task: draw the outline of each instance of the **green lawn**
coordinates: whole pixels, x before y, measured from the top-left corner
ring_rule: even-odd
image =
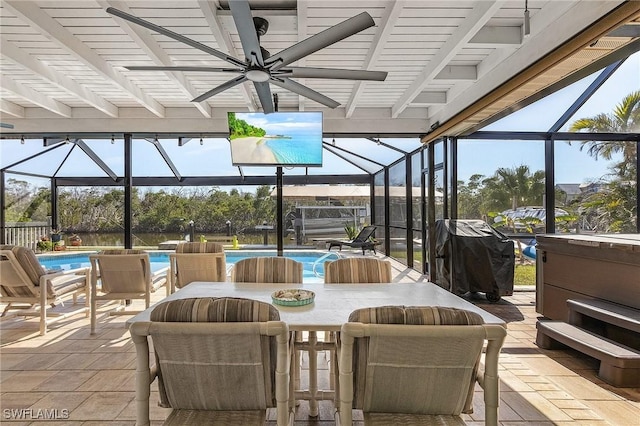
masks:
[[[515,267],[514,280],[514,285],[536,285],[536,271],[535,264],[520,264],[516,263]]]

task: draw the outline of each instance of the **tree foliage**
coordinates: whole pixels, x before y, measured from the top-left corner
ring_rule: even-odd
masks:
[[[614,163],[610,168],[611,173],[603,178],[603,182],[599,185],[601,189],[579,200],[582,215],[590,220],[594,228],[599,232],[637,232],[637,159],[637,143],[633,141],[582,141],[581,149],[587,147],[589,154],[596,159],[600,157],[610,161],[617,153],[621,154],[622,159]],[[625,133],[640,132],[640,91],[635,91],[624,97],[611,113],[602,113],[595,116],[578,119],[571,124],[570,131],[580,132],[585,131],[597,133]]]

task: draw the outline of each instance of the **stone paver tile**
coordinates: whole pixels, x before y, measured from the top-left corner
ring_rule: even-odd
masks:
[[[602,417],[595,413],[591,410],[587,409],[564,409],[562,410],[572,418],[576,420],[603,420]],[[638,418],[639,423],[640,425],[640,418]]]
[[[45,339],[40,338],[36,339],[30,339],[8,343],[2,347],[2,353],[23,353],[32,354],[36,352],[39,353],[58,353],[73,344],[75,342],[70,340],[51,342]]]
[[[567,392],[563,390],[549,390],[547,391],[541,390],[537,392],[545,398],[549,400],[564,400],[573,399],[573,396],[571,395]]]
[[[109,426],[135,426],[135,421],[129,421],[121,420],[123,421],[117,420],[119,421],[109,421]],[[81,423],[84,426],[105,426],[104,421],[89,421]],[[161,425],[163,422],[158,423]]]
[[[68,419],[70,414],[70,413],[86,400],[91,394],[87,392],[49,392],[45,397],[33,404],[30,408],[46,410],[55,410],[55,412],[64,416],[65,411]]]
[[[54,364],[60,361],[66,357],[66,354],[51,353],[39,354],[41,353],[26,357],[23,355],[23,362],[15,365],[14,369],[21,370],[45,370],[50,368]],[[4,366],[1,368],[5,368]]]
[[[35,355],[27,355],[19,353],[5,353],[0,351],[0,365],[3,370],[19,370],[23,369],[14,367],[24,362]]]
[[[76,390],[80,386],[91,379],[96,373],[96,371],[88,370],[64,370],[59,372],[35,388],[35,390],[41,391],[58,392],[68,392]]]
[[[127,369],[135,362],[136,354],[131,352],[117,352],[115,353],[105,353],[92,363],[87,366],[87,368],[100,370],[115,369]],[[101,354],[98,352],[94,352],[93,355]]]
[[[9,390],[12,392],[28,391],[32,390],[57,373],[54,371],[41,370],[43,371],[20,371],[3,381],[2,386],[3,391]]]
[[[597,385],[582,377],[576,376],[549,376],[550,380],[557,384],[560,388],[565,390],[575,398],[583,400],[619,400],[620,397],[609,391],[600,387]]]
[[[570,395],[570,399],[550,399],[551,402],[559,408],[564,409],[586,409],[589,407],[579,400],[573,399]]]
[[[525,420],[538,421],[556,421],[571,420],[571,418],[560,409],[538,394],[534,392],[508,392],[502,395],[502,399],[508,405]]]
[[[546,392],[554,392],[558,390],[558,386],[553,383],[545,383],[531,382],[526,383],[534,390],[538,391],[539,393]]]
[[[111,423],[134,398],[134,392],[97,392],[92,394],[86,400],[71,413],[70,420],[95,420],[104,422],[107,421]]]
[[[168,417],[172,410],[171,408],[164,408],[158,406],[159,397],[157,392],[152,392],[150,396],[149,403],[149,416],[150,420],[155,420],[162,421]],[[118,417],[118,420],[136,420],[136,401],[132,400],[122,412]],[[273,410],[275,420],[275,410]]]
[[[14,408],[19,409],[25,409],[29,407],[38,401],[46,396],[46,392],[8,392],[4,391],[0,396],[0,406],[4,409],[10,409]]]
[[[83,354],[69,354],[63,359],[57,363],[52,365],[50,369],[61,370],[69,370],[86,369],[95,362],[99,359],[103,357],[103,354],[81,353]]]
[[[75,353],[73,354],[82,353],[89,353],[94,351],[98,348],[109,341],[103,340],[99,340],[83,339],[81,340],[75,340],[73,345],[68,347],[63,348],[60,352],[63,353]]]
[[[510,390],[518,392],[523,391],[534,391],[531,387],[510,371],[505,371],[500,373],[501,389],[508,391]]]
[[[545,376],[558,375],[576,375],[576,373],[569,369],[565,367],[555,360],[544,357],[537,357],[533,358],[523,357],[522,362],[535,372],[540,375],[541,374]]]
[[[135,391],[135,372],[128,370],[103,370],[97,372],[91,379],[76,389],[79,391],[99,392],[108,391]]]
[[[613,425],[640,425],[640,409],[625,401],[589,401],[585,404],[605,420]]]

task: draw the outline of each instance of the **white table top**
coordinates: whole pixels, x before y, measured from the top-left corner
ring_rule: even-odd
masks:
[[[339,331],[342,324],[348,321],[349,314],[359,308],[391,305],[452,307],[472,311],[481,315],[486,323],[506,325],[503,320],[434,284],[426,282],[416,283],[360,284],[326,284],[320,283],[290,284],[214,282],[194,282],[176,292],[159,302],[198,297],[234,297],[247,298],[272,303],[271,294],[277,290],[287,288],[302,288],[316,292],[313,304],[297,307],[274,305],[279,311],[281,320],[288,324],[291,330],[300,331]],[[135,322],[148,321],[155,305],[126,321],[127,327]]]

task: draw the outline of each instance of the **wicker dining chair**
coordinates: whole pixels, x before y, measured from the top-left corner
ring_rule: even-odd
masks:
[[[232,269],[231,276],[231,281],[236,282],[275,283],[296,283],[301,284],[303,280],[303,267],[302,263],[290,258],[285,257],[267,256],[262,257],[258,256],[239,260]]]
[[[288,329],[286,323],[279,321],[278,310],[270,304],[249,299],[231,298],[190,298],[161,303],[151,313],[151,321],[133,323],[130,330],[136,349],[137,366],[136,375],[137,425],[149,425],[149,401],[151,384],[157,378],[161,406],[172,409],[164,425],[265,425],[267,408],[276,408],[278,426],[292,424],[288,403],[289,368]],[[156,364],[150,368],[149,344],[152,340]]]
[[[170,253],[169,293],[172,293],[194,281],[202,281],[223,282],[227,279],[225,253],[222,244],[211,242],[197,243],[199,242],[184,242],[177,245],[175,253]]]
[[[151,273],[149,254],[143,250],[127,249],[110,249],[89,256],[91,267],[91,334],[95,334],[97,318],[97,301],[119,301],[141,299],[145,301],[145,309],[150,306],[151,293],[156,291],[167,284],[166,279],[167,268]],[[121,310],[124,306],[121,302],[117,310],[110,313],[110,315],[128,315],[140,312],[131,310]]]
[[[324,283],[388,283],[392,281],[391,270],[391,266],[390,261],[371,257],[348,257],[326,262],[324,265]]]
[[[499,394],[498,357],[507,331],[502,325],[485,324],[478,314],[460,309],[428,306],[420,307],[389,306],[355,310],[350,316],[349,322],[342,326],[339,350],[340,385],[340,402],[337,423],[343,426],[352,425],[352,409],[362,410],[365,425],[414,424],[465,424],[458,415],[472,412],[472,401],[476,381],[484,390],[485,425],[497,426]],[[479,365],[485,341],[487,345],[484,366]]]
[[[6,304],[1,316],[5,316],[10,309],[21,309],[20,315],[40,315],[40,335],[45,335],[47,331],[47,326],[57,321],[82,312],[89,314],[89,268],[79,268],[65,271],[47,272],[39,262],[33,250],[25,247],[8,245],[1,245],[0,250],[0,303]],[[47,309],[61,303],[71,298],[76,305],[78,295],[85,295],[84,307],[73,311],[52,313]]]

